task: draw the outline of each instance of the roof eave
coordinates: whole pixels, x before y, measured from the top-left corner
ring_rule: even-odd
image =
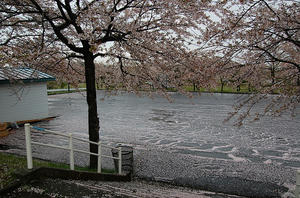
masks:
[[[43,82],[54,81],[57,79],[55,78],[46,78],[42,79],[17,79],[13,80],[14,83],[15,82],[21,82],[26,83],[39,82]],[[9,80],[0,80],[0,84],[12,84],[10,83],[13,82]]]

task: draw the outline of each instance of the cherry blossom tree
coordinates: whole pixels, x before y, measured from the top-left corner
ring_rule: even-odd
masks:
[[[31,67],[54,74],[60,78],[76,83],[84,76],[87,89],[89,140],[98,142],[99,138],[99,122],[97,109],[96,84],[100,83],[108,88],[119,88],[137,92],[143,89],[155,90],[163,94],[167,87],[171,87],[183,93],[185,84],[192,82],[195,86],[207,88],[215,87],[221,77],[223,81],[231,82],[232,86],[237,86],[246,80],[259,94],[253,94],[236,107],[236,111],[232,115],[240,113],[240,121],[249,114],[252,106],[272,92],[279,92],[283,97],[276,99],[266,107],[265,113],[276,107],[275,112],[280,112],[299,103],[299,20],[299,1],[251,0],[238,1],[232,0],[215,1],[199,0],[90,0],[1,0],[0,5],[0,68],[6,65]],[[90,166],[95,166],[97,161],[96,157],[90,156]],[[90,151],[97,154],[97,147],[90,144]],[[241,111],[246,102],[248,109]]]
[[[96,0],[0,0],[0,52],[1,66],[9,65],[17,67],[21,65],[36,68],[54,74],[75,82],[84,73],[87,90],[88,116],[89,130],[89,140],[97,142],[99,138],[99,123],[96,99],[96,70],[97,78],[111,85],[121,86],[128,90],[137,90],[144,86],[149,84],[159,91],[165,90],[161,79],[167,77],[172,86],[180,90],[182,85],[181,79],[188,78],[193,66],[199,65],[198,56],[188,48],[188,42],[195,38],[199,24],[207,24],[210,19],[206,12],[210,9],[207,5],[209,1],[166,0],[162,1],[152,0],[106,0],[102,1]],[[90,156],[90,166],[95,166],[98,159],[94,156]],[[96,69],[96,61],[102,62],[106,60],[105,65]],[[90,152],[98,153],[96,145],[90,145]],[[205,77],[204,70],[201,75]],[[79,65],[81,61],[83,66]]]
[[[300,2],[295,0],[284,1],[280,0],[229,1],[223,1],[223,9],[218,12],[214,12],[215,20],[204,32],[199,39],[201,44],[200,49],[209,51],[217,56],[219,60],[213,65],[218,69],[217,73],[227,82],[231,82],[231,86],[238,86],[245,81],[256,91],[250,97],[246,97],[241,103],[237,105],[231,116],[239,115],[239,124],[250,115],[251,109],[260,101],[269,97],[270,93],[278,93],[277,97],[273,97],[273,100],[266,107],[262,113],[255,112],[255,120],[271,111],[273,115],[278,115],[286,110],[294,110],[296,105],[300,103],[300,58],[299,54],[300,50]]]

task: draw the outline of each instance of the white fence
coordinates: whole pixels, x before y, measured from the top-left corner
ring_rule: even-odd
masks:
[[[69,150],[70,156],[70,169],[74,171],[74,152],[86,153],[87,154],[98,156],[98,160],[97,171],[99,173],[101,173],[101,165],[102,157],[114,159],[117,159],[119,163],[118,164],[118,173],[121,174],[122,172],[122,154],[121,147],[119,148],[112,147],[105,145],[101,144],[101,141],[97,142],[94,142],[73,136],[72,133],[67,134],[60,132],[48,130],[41,128],[33,126],[32,127],[29,123],[25,124],[25,136],[26,144],[27,162],[27,166],[28,170],[33,168],[32,153],[32,145],[38,145],[48,147],[57,148],[67,150]],[[60,136],[65,137],[69,139],[69,146],[67,147],[59,146],[51,144],[47,144],[31,141],[31,129],[34,129],[40,131],[54,134]],[[73,144],[73,139],[75,139],[82,142],[98,145],[98,154],[85,151],[77,149],[74,149]],[[102,147],[114,149],[118,149],[118,157],[109,156],[105,155],[102,155]]]

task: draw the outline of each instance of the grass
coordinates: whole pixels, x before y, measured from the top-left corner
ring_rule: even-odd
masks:
[[[85,90],[72,90],[68,91],[58,91],[48,92],[48,95],[52,95],[63,94],[69,93],[80,92],[85,92]]]
[[[51,82],[47,82],[47,89],[67,89],[68,87],[68,83],[64,82],[50,81]],[[74,87],[76,86],[69,85],[70,88],[86,88],[86,87],[85,83],[79,83],[78,86]]]
[[[216,87],[218,88],[208,90],[204,88],[196,89],[195,93],[196,92],[201,92],[218,93],[230,93],[235,94],[233,93],[242,94],[248,94],[252,92],[247,89],[249,88],[241,88],[240,91],[238,91],[235,89],[234,89],[231,87],[224,86],[223,89],[223,91],[221,91],[221,87]],[[71,90],[69,91],[62,91],[48,92],[48,95],[67,94],[68,93],[81,92],[85,92],[85,90]],[[194,90],[192,86],[186,86],[185,89],[185,91],[190,92],[194,92]],[[176,92],[178,91],[174,88],[169,88],[168,87],[167,92]],[[99,88],[98,90],[100,90]]]
[[[25,157],[11,154],[3,153],[0,152],[0,189],[4,188],[5,187],[17,179],[17,173],[20,172],[24,171],[27,167],[27,162]],[[52,168],[69,169],[69,164],[51,162],[37,159],[33,159],[33,167],[37,168],[38,167],[48,167]],[[75,170],[92,172],[96,172],[96,170],[94,169],[90,169],[87,167],[81,167],[75,166]],[[102,169],[103,174],[104,173],[115,173],[115,171],[113,170]]]
[[[223,90],[221,90],[221,86],[215,87],[217,88],[209,89],[210,90],[203,88],[196,89],[196,92],[203,92],[220,93],[250,93],[254,90],[249,90],[248,85],[244,84],[241,84],[239,92],[236,87],[235,88],[231,86],[226,86],[226,84],[223,88]],[[185,90],[189,92],[194,92],[194,87],[192,86],[185,86]]]
[[[237,87],[234,87],[230,85],[224,85],[223,90],[221,90],[221,85],[220,85],[215,88],[209,89],[201,88],[194,90],[194,87],[190,85],[184,86],[184,90],[188,92],[201,92],[220,93],[242,93],[240,94],[247,93],[245,94],[251,93],[255,90],[252,89],[252,87],[250,91],[247,83],[242,83],[240,86],[240,90],[237,90]],[[67,89],[67,83],[63,82],[64,83],[54,82],[48,82],[48,89]],[[68,93],[79,92],[83,90],[71,90],[69,91],[62,91],[48,92],[48,95],[64,94]],[[78,83],[78,88],[86,88],[86,87],[85,83],[80,83],[79,85]],[[167,88],[166,91],[172,92],[176,92],[177,90],[174,88]],[[113,88],[112,86],[111,90],[112,90],[116,89],[121,90],[120,88]],[[106,88],[100,88],[98,87],[99,90],[104,89]],[[76,87],[70,86],[70,88],[74,88]]]

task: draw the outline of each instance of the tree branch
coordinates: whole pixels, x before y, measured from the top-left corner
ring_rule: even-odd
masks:
[[[253,46],[256,48],[266,53],[268,56],[276,61],[284,63],[287,63],[293,65],[299,69],[300,69],[300,65],[294,62],[290,61],[275,57],[273,54],[266,49],[258,46]]]
[[[79,53],[83,53],[83,49],[74,45],[69,43],[68,39],[59,31],[61,31],[60,27],[56,26],[53,22],[51,18],[47,15],[47,13],[43,11],[43,10],[38,3],[34,0],[30,0],[42,16],[44,16],[50,24],[54,32],[61,42],[62,42],[73,51]]]

